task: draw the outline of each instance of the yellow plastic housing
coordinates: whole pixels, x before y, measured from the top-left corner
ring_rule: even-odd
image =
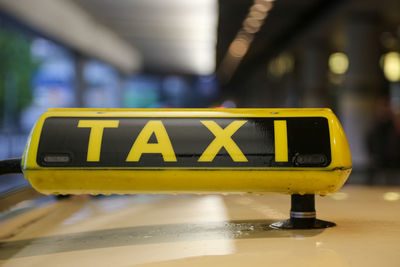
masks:
[[[45,194],[115,194],[150,193],[265,193],[272,192],[292,194],[317,194],[324,195],[335,192],[344,184],[352,169],[351,155],[345,134],[337,118],[330,109],[50,109],[41,116],[34,127],[28,140],[22,160],[22,168],[25,176],[36,190]],[[41,167],[36,163],[39,142],[44,122],[48,117],[91,117],[95,118],[120,117],[150,118],[155,117],[203,118],[208,117],[240,118],[309,117],[323,117],[328,120],[331,152],[331,163],[325,167],[307,167],[285,168],[280,167],[252,168],[232,168],[202,169],[186,168],[146,169],[123,167],[102,168],[90,167]]]

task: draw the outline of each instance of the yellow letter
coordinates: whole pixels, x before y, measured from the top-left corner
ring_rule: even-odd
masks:
[[[87,161],[94,162],[98,162],[100,159],[100,155],[102,140],[103,132],[104,128],[118,128],[119,122],[118,120],[80,120],[78,124],[78,128],[91,128],[90,133],[88,148],[87,157]]]
[[[274,123],[274,129],[275,149],[275,162],[287,162],[288,160],[288,151],[287,130],[287,124],[285,120],[275,120]]]
[[[164,161],[177,161],[173,148],[165,128],[161,121],[152,120],[147,123],[139,134],[132,147],[127,157],[126,161],[139,161],[143,153],[158,153],[162,154]],[[148,143],[148,142],[154,132],[158,143]]]
[[[248,161],[240,149],[237,145],[231,138],[231,137],[240,127],[244,125],[247,121],[235,121],[230,124],[223,130],[218,124],[213,121],[201,121],[215,136],[215,138],[206,149],[201,156],[198,161],[201,162],[211,162],[215,157],[222,147],[224,147],[228,153],[235,162],[246,162]]]

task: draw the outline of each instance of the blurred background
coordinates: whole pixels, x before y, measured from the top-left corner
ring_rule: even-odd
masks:
[[[352,153],[354,169],[348,183],[387,185],[400,185],[400,0],[278,0],[274,1],[262,0],[113,0],[0,0],[0,160],[21,156],[31,127],[46,109],[54,107],[129,108],[192,108],[213,107],[268,108],[329,107],[337,114],[346,132]],[[0,193],[8,192],[27,185],[22,176],[0,176]]]

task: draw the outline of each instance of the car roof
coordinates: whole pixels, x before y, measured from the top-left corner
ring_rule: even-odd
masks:
[[[316,198],[317,218],[337,223],[336,227],[324,229],[306,230],[278,230],[269,228],[268,224],[288,218],[290,205],[289,196],[280,194],[252,195],[141,195],[100,197],[76,196],[60,201],[49,201],[41,205],[35,204],[30,208],[15,208],[13,212],[3,217],[0,229],[0,263],[9,266],[93,266],[202,266],[206,265],[217,266],[225,265],[234,266],[295,266],[398,266],[400,258],[400,187],[385,187],[345,186],[340,192],[329,196]]]

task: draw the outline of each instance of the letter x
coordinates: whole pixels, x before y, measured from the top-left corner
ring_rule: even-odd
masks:
[[[215,136],[215,138],[205,150],[200,157],[198,161],[201,162],[212,162],[219,151],[224,147],[232,159],[236,162],[247,162],[247,159],[236,143],[232,140],[232,136],[240,127],[244,125],[247,121],[242,120],[240,121],[235,121],[230,124],[223,130],[216,122],[212,121],[201,121],[201,123],[207,127]]]

